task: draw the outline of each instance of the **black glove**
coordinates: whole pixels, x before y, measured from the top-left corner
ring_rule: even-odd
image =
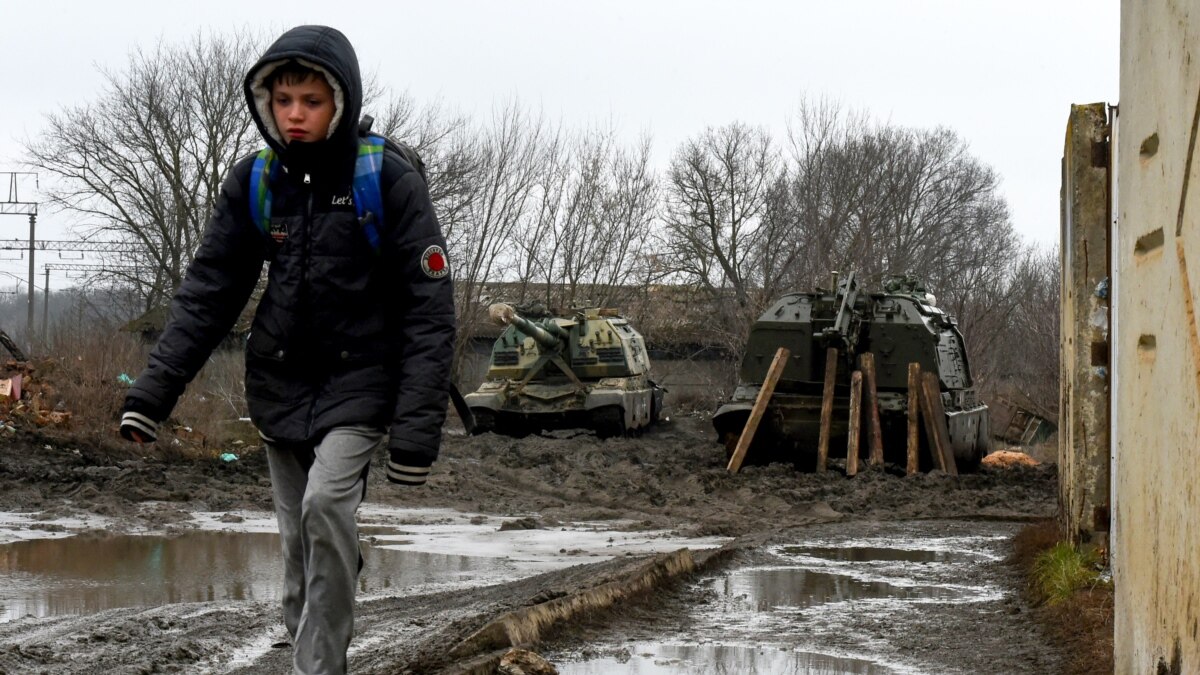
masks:
[[[152,443],[156,441],[159,423],[157,420],[160,416],[152,408],[141,400],[127,397],[122,412],[120,431],[121,438],[138,443]]]
[[[409,486],[420,486],[425,484],[431,469],[432,460],[424,453],[391,445],[389,449],[389,458],[386,471],[387,479],[393,483]]]

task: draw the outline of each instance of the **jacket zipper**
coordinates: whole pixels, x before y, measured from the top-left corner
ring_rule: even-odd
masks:
[[[305,215],[306,233],[303,249],[301,272],[301,298],[305,301],[300,308],[307,313],[312,309],[307,304],[307,299],[310,294],[308,290],[308,276],[311,252],[311,243],[313,235],[313,193],[310,174],[305,173],[303,179],[307,194],[307,203]],[[315,419],[315,411],[317,399],[319,392],[319,385],[314,385],[310,398],[310,404],[307,416],[305,438],[311,438]]]

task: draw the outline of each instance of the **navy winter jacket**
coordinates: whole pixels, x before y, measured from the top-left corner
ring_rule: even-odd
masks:
[[[357,59],[346,37],[332,28],[305,26],[286,32],[248,72],[245,83],[247,101],[261,133],[285,167],[271,188],[271,239],[251,222],[248,188],[254,157],[241,159],[228,174],[195,258],[173,300],[165,331],[151,354],[148,366],[129,390],[127,404],[160,421],[168,415],[183,390],[237,319],[268,261],[268,279],[246,346],[246,392],[251,418],[262,433],[275,441],[311,443],[336,426],[367,424],[390,429],[393,459],[410,466],[428,466],[437,456],[446,407],[455,330],[452,282],[444,267],[445,243],[424,182],[412,166],[392,150],[385,152],[382,176],[385,221],[380,229],[382,248],[373,250],[356,215],[351,187],[357,146],[362,90]],[[284,144],[270,112],[270,94],[262,83],[271,70],[291,58],[322,71],[333,86],[337,111],[328,140]]]

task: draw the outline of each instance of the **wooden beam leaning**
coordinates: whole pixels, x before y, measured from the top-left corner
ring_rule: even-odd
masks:
[[[877,381],[874,356],[872,352],[866,352],[860,355],[860,366],[863,376],[863,394],[868,434],[869,462],[871,466],[882,466],[884,462],[882,435],[877,388]]]
[[[826,356],[819,436],[816,472],[822,472],[826,470],[829,453],[834,392],[837,370],[838,352],[837,348],[831,347],[826,350]]]
[[[942,404],[939,379],[936,373],[922,373],[922,395],[921,410],[930,444],[930,451],[934,458],[936,466],[951,475],[958,475],[957,469],[950,442],[944,409]]]
[[[859,448],[862,392],[863,374],[857,370],[852,373],[850,391],[848,430],[846,472],[847,476],[854,476],[858,471]]]
[[[770,398],[779,379],[787,363],[790,353],[788,349],[780,347],[777,351],[765,377],[753,407],[734,452],[727,466],[727,471],[735,473],[739,471]]]
[[[906,475],[915,475],[919,470],[919,423],[921,376],[921,368],[919,363],[909,363],[908,368],[908,398],[907,421],[907,460]]]

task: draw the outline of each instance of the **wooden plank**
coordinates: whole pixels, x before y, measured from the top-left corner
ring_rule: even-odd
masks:
[[[758,394],[755,403],[733,454],[727,466],[727,471],[735,473],[739,471],[752,440],[776,385],[787,363],[790,353],[788,349],[780,347],[777,351]]]
[[[856,370],[852,373],[850,391],[848,431],[846,473],[849,477],[856,475],[858,469],[861,411],[861,405],[863,376],[861,371]]]
[[[907,422],[907,465],[906,469],[907,475],[915,475],[919,470],[919,425],[921,368],[919,363],[909,363],[908,368],[908,399]]]
[[[884,462],[882,435],[877,388],[877,381],[874,356],[870,351],[860,355],[860,366],[863,376],[863,395],[868,435],[869,460],[870,466],[882,466]]]
[[[930,443],[930,450],[938,467],[950,475],[958,475],[941,398],[940,384],[936,373],[922,373],[922,400],[921,409]]]
[[[827,349],[825,362],[824,381],[820,423],[817,464],[816,471],[821,472],[826,471],[829,452],[833,403],[838,357],[838,352],[837,348],[832,347]]]

